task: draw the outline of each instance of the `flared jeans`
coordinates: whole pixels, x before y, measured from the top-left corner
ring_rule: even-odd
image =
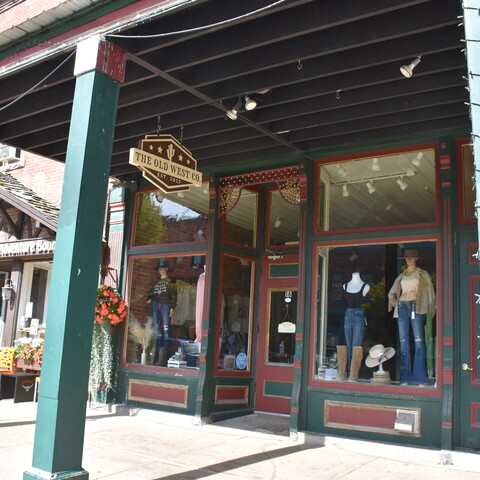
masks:
[[[426,353],[424,327],[425,314],[419,314],[415,312],[416,305],[416,301],[398,301],[398,328],[400,347],[400,383],[410,383],[423,384],[427,382],[426,371]],[[412,361],[410,343],[410,325],[412,329],[414,340],[414,347],[413,370],[412,367]]]

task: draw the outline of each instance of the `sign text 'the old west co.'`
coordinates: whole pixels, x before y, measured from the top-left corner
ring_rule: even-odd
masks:
[[[160,189],[167,193],[178,191],[187,190],[192,186],[201,186],[202,180],[202,174],[196,170],[197,163],[188,150],[182,145],[171,135],[148,135],[141,141],[140,148],[131,148],[130,151],[129,163],[135,165],[143,172],[143,176]]]

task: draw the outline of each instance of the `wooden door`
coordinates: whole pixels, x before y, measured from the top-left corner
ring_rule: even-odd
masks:
[[[298,278],[293,273],[298,271],[298,258],[294,255],[287,255],[279,259],[271,259],[265,258],[262,265],[259,320],[258,327],[256,378],[255,403],[255,410],[274,413],[290,414],[292,389],[294,376],[293,365],[295,350],[295,336],[297,316]]]
[[[460,245],[461,265],[459,270],[460,292],[460,311],[458,329],[458,363],[456,367],[456,376],[459,380],[459,387],[456,412],[456,423],[458,427],[458,446],[462,448],[480,450],[480,306],[478,300],[480,293],[480,277],[479,262],[471,255],[476,251],[477,241],[475,233],[470,234],[463,233],[460,239]]]

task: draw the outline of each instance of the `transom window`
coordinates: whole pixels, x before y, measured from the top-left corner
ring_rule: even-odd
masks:
[[[347,161],[322,165],[319,171],[318,231],[336,231],[434,223],[436,218],[435,149],[426,149]]]

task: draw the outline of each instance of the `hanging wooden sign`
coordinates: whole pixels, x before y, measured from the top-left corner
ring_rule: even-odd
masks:
[[[295,333],[296,331],[296,326],[294,323],[286,321],[287,322],[283,322],[278,325],[278,333]]]
[[[140,148],[130,148],[129,163],[138,167],[142,172],[144,177],[156,186],[166,193],[188,190],[192,186],[201,186],[202,182],[202,173],[197,171],[197,163],[190,152],[171,135],[147,135],[140,143]]]

